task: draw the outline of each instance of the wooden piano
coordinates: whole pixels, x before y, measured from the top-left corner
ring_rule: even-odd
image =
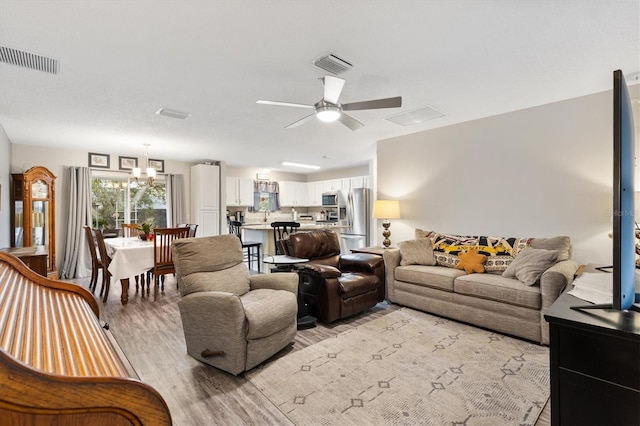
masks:
[[[100,325],[98,304],[92,295],[82,287],[69,283],[47,279],[31,270],[15,256],[0,251],[0,425],[171,425],[171,416],[165,401],[155,389],[141,382],[113,339]]]

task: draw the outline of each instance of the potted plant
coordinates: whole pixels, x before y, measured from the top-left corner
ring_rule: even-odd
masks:
[[[142,232],[139,237],[143,240],[147,240],[147,235],[150,235],[152,231],[152,225],[149,223],[145,222],[141,224],[140,223],[139,228]]]

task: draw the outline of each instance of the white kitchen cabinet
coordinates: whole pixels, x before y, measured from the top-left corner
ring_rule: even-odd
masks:
[[[308,194],[307,205],[311,207],[320,206],[322,205],[322,193],[324,192],[323,181],[317,181],[315,182],[308,182],[307,185]]]
[[[358,177],[354,177],[350,179],[351,183],[351,187],[352,189],[359,188],[370,188],[369,184],[369,180],[368,176],[360,176]]]
[[[308,205],[308,187],[306,182],[280,181],[279,184],[279,197],[280,205],[284,207],[294,207],[299,206],[303,207]]]
[[[191,222],[199,225],[197,231],[197,236],[220,235],[220,167],[216,165],[197,164],[191,167]]]
[[[249,178],[226,177],[226,206],[253,206],[253,180]]]

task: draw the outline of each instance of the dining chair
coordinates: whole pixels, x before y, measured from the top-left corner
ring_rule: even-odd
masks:
[[[105,269],[103,263],[99,254],[93,229],[89,226],[84,226],[85,233],[89,251],[91,258],[91,279],[89,285],[89,289],[93,294],[96,288],[99,271],[102,270],[103,276],[105,273]]]
[[[261,247],[261,242],[257,241],[244,241],[242,237],[242,222],[238,221],[229,221],[229,234],[234,234],[240,239],[241,245],[243,252],[243,256],[248,266],[249,270],[251,270],[251,266],[254,259],[257,265],[257,270],[259,274],[261,271],[261,257],[260,253]]]
[[[111,275],[108,270],[111,259],[108,255],[103,235],[101,230],[97,229],[94,230],[99,253],[100,253],[100,257],[103,267],[103,280],[101,289],[100,296],[103,296],[103,304],[107,301],[110,288]]]
[[[198,224],[190,224],[184,223],[186,224],[179,224],[178,227],[189,227],[189,237],[195,237],[198,226]]]
[[[187,225],[187,227],[169,228],[155,228],[154,233],[154,265],[151,271],[154,277],[155,291],[161,286],[164,291],[164,275],[169,274],[175,274],[171,245],[174,240],[182,238],[188,238],[190,229]]]
[[[122,231],[122,235],[124,238],[128,238],[135,237],[139,236],[140,234],[139,224],[125,224],[123,223],[121,227]]]

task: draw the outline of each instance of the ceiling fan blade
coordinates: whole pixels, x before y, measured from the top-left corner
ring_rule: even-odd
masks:
[[[340,122],[354,131],[364,126],[365,125],[352,117],[344,113],[341,113],[338,119]]]
[[[281,106],[296,107],[300,107],[305,108],[312,109],[315,107],[312,105],[310,105],[295,103],[277,101],[263,100],[258,100],[255,102],[259,104],[272,105]]]
[[[311,114],[298,120],[286,126],[287,129],[296,127],[305,123],[315,117],[315,113]]]
[[[345,80],[338,78],[330,76],[326,76],[323,78],[324,88],[324,95],[323,99],[327,102],[337,104],[340,95],[345,83]]]
[[[402,107],[402,96],[397,96],[399,97],[395,97],[373,100],[349,103],[341,105],[343,110],[359,110],[374,109],[387,108]]]

